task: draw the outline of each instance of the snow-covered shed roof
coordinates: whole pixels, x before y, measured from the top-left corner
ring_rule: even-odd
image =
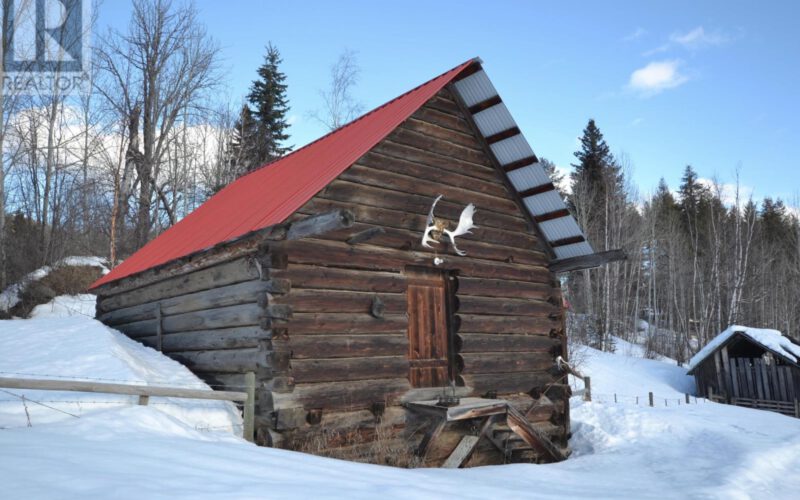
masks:
[[[795,364],[800,364],[800,346],[777,330],[756,328],[737,325],[732,325],[713,339],[702,349],[690,359],[688,366],[689,374],[702,362],[736,335],[740,335],[759,345],[765,349]]]

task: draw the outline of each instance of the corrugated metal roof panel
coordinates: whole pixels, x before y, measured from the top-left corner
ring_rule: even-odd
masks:
[[[539,224],[539,226],[543,233],[550,242],[582,235],[582,232],[574,218],[571,216],[568,216],[546,221]]]
[[[507,176],[517,191],[521,191],[549,183],[552,181],[539,163],[534,164],[508,172]]]
[[[505,165],[521,159],[533,156],[534,152],[522,134],[518,134],[490,145],[490,147],[497,158],[501,165]]]
[[[150,242],[92,285],[94,287],[126,277],[244,235],[282,222],[398,126],[471,64],[472,60],[464,63],[282,158],[234,181],[212,197],[190,214]]]
[[[458,81],[454,84],[462,99],[468,107],[498,95],[498,94],[485,71],[481,70],[463,79]]]
[[[482,135],[487,137],[514,127],[516,124],[513,119],[505,104],[502,102],[494,106],[488,108],[473,115],[473,117]]]
[[[564,209],[566,206],[557,191],[550,191],[523,198],[523,202],[532,215],[536,216]]]
[[[584,241],[583,242],[557,247],[554,249],[557,259],[564,259],[586,255],[594,253],[589,243]]]

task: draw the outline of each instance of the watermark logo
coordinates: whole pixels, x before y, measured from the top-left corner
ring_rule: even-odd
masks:
[[[61,95],[79,92],[90,92],[89,67],[89,29],[91,25],[91,0],[0,0],[2,8],[2,83],[4,93],[30,95]]]

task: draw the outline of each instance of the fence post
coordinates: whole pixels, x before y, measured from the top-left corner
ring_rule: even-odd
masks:
[[[649,401],[649,406],[652,407],[654,406],[654,396],[652,392],[650,392],[648,393]]]
[[[796,418],[800,418],[800,400],[796,399],[794,400],[795,412],[795,416]]]
[[[685,395],[685,402],[687,405],[690,404],[690,396],[687,392]]]
[[[617,402],[617,395],[618,394],[614,393],[614,401],[616,405]]]
[[[245,375],[245,384],[247,396],[247,399],[244,406],[243,417],[243,436],[247,441],[254,442],[254,427],[255,405],[255,372],[247,372]]]
[[[138,397],[138,404],[141,405],[148,405],[150,396],[148,395],[141,395],[139,396]]]
[[[591,389],[591,377],[587,376],[584,379],[585,388],[584,393],[584,398],[583,396],[584,401],[588,401],[591,402],[592,400]]]

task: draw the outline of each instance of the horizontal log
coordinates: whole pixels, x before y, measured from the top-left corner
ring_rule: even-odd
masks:
[[[469,296],[502,297],[541,300],[547,300],[554,296],[560,303],[560,289],[554,287],[548,283],[531,283],[523,281],[516,281],[478,278],[464,277],[458,277],[458,292],[459,296]]]
[[[546,317],[550,314],[555,314],[560,312],[560,308],[544,301],[529,299],[493,298],[470,296],[461,296],[458,312],[462,314],[491,315],[530,316]]]
[[[383,302],[386,314],[401,314],[407,312],[407,305],[405,293],[381,294],[366,292],[355,292],[335,290],[309,289],[294,288],[291,293],[280,297],[275,297],[274,304],[289,304],[295,313],[312,312],[323,313],[327,312],[336,313],[369,313],[372,303],[376,296]]]
[[[118,309],[102,314],[98,319],[107,324],[111,325],[155,318],[157,309],[160,305],[162,316],[166,316],[247,303],[255,303],[262,299],[266,292],[286,293],[289,289],[288,281],[272,279],[263,281],[258,280],[244,282],[180,296],[165,299],[154,302]]]
[[[472,388],[477,394],[481,394],[491,391],[496,391],[501,394],[504,393],[527,393],[535,389],[542,389],[550,383],[554,382],[554,377],[544,372],[521,372],[517,373],[485,374],[467,374],[459,375],[458,379],[459,383]]]
[[[463,374],[490,373],[531,372],[546,371],[555,365],[553,355],[548,352],[521,352],[487,353],[463,353],[458,355],[457,362]]]
[[[447,89],[444,89],[427,102],[424,107],[427,108],[432,108],[444,112],[460,116],[462,115],[462,111]]]
[[[157,397],[170,397],[209,400],[244,401],[248,398],[245,392],[234,392],[214,391],[206,389],[192,389],[176,387],[166,387],[142,385],[115,384],[109,383],[63,380],[31,379],[12,378],[2,377],[0,381],[1,388],[81,392],[130,395]]]
[[[387,138],[393,142],[412,147],[417,149],[434,153],[449,158],[457,159],[462,161],[480,165],[491,165],[489,158],[483,150],[470,148],[429,136],[401,125],[392,132]]]
[[[162,351],[165,352],[228,349],[234,349],[258,347],[260,342],[266,341],[271,338],[271,331],[262,329],[258,326],[248,326],[211,330],[204,330],[176,333],[162,334]],[[139,337],[137,340],[151,347],[157,347],[158,336]]]
[[[273,394],[273,404],[276,409],[302,406],[307,409],[322,408],[327,410],[369,408],[376,402],[386,402],[390,405],[398,401],[401,395],[410,389],[409,379],[405,378],[379,379],[358,381],[330,382],[307,384],[297,384],[292,393],[278,394]]]
[[[307,214],[347,205],[353,210],[357,220],[367,224],[390,228],[407,230],[419,235],[420,240],[427,222],[427,215],[422,215],[418,213],[410,213],[400,209],[395,209],[373,206],[350,204],[320,196],[316,196],[297,211]],[[462,248],[468,252],[468,241],[475,241],[500,245],[507,245],[519,249],[541,251],[543,250],[535,234],[518,231],[511,231],[495,227],[488,227],[481,226],[473,228],[468,238],[462,236],[460,242]],[[478,212],[476,212],[476,219],[479,219]],[[454,222],[459,219],[456,215]]]
[[[313,215],[299,221],[291,223],[286,234],[286,239],[292,240],[315,236],[331,231],[349,227],[353,225],[354,219],[353,213],[345,209],[339,209],[331,211]]]
[[[320,382],[349,381],[391,378],[398,378],[408,375],[409,363],[407,356],[385,356],[383,357],[368,357],[348,358],[292,360],[291,365],[291,373],[295,380],[296,384]]]
[[[560,324],[558,320],[545,317],[521,317],[491,316],[458,314],[460,321],[460,332],[469,333],[499,333],[514,334],[549,335],[552,330],[558,328]]]
[[[193,371],[225,373],[242,373],[271,368],[268,359],[268,353],[265,349],[253,348],[242,349],[199,351],[183,351],[170,353],[170,356],[184,364]]]
[[[352,335],[296,335],[292,333],[289,341],[274,341],[274,349],[290,350],[294,359],[348,358],[378,356],[399,356],[406,355],[408,351],[408,339],[406,334],[374,334]]]
[[[421,179],[407,174],[396,173],[355,163],[338,178],[361,187],[366,196],[363,200],[351,200],[370,205],[382,202],[374,197],[388,191],[395,193],[392,197],[385,198],[380,206],[396,208],[405,202],[408,210],[420,211],[426,215],[434,198],[440,194],[444,197],[436,207],[437,215],[456,219],[466,203],[474,203],[478,209],[476,213],[476,225],[492,225],[498,227],[524,231],[527,227],[523,214],[509,192],[505,192],[500,195],[489,194],[479,191],[477,187],[482,181],[473,178],[471,187],[458,187],[449,183],[449,172],[434,178]],[[342,201],[350,201],[352,197],[345,184],[341,184],[340,189],[325,190],[326,196],[334,197],[335,193],[341,193],[343,197]],[[478,223],[479,213],[482,218]],[[384,188],[379,191],[375,188]]]
[[[370,245],[349,246],[344,243],[331,242],[320,240],[304,240],[300,246],[295,242],[284,243],[284,249],[292,263],[318,265],[322,263],[331,266],[354,269],[365,269],[400,272],[406,265],[431,265],[433,257],[431,253],[412,252],[381,248]],[[466,276],[496,279],[509,279],[522,281],[552,283],[552,274],[543,267],[478,260],[474,258],[445,255],[444,269],[458,269],[461,276]]]
[[[291,336],[302,335],[349,334],[406,333],[408,321],[406,314],[387,314],[379,319],[367,314],[337,314],[295,313],[290,323],[288,323]]]
[[[561,340],[542,335],[506,334],[495,333],[491,334],[479,334],[459,333],[456,337],[456,351],[463,353],[512,352],[554,352],[561,349]]]
[[[401,273],[387,273],[375,271],[354,270],[310,265],[290,264],[286,270],[271,272],[275,276],[287,280],[297,289],[327,289],[382,293],[401,293],[406,291],[406,279]]]
[[[473,240],[470,240],[468,257],[472,258],[496,261],[507,263],[517,263],[538,266],[544,266],[549,260],[542,252],[532,248],[524,249]],[[430,250],[422,246],[420,233],[404,229],[388,228],[369,224],[357,223],[352,229],[359,230],[382,229],[382,234],[372,238],[366,243],[370,245],[405,251],[410,250],[429,254]],[[349,232],[331,232],[319,238],[325,240],[340,241],[349,238]],[[449,254],[448,245],[443,243],[438,250]]]
[[[472,138],[473,131],[465,119],[461,116],[435,108],[426,104],[411,116],[413,118],[422,121],[430,123],[468,135]]]
[[[233,306],[168,316],[161,319],[162,333],[180,332],[198,330],[209,330],[242,326],[257,326],[261,324],[261,320],[265,317],[263,308],[256,304],[244,304]],[[141,321],[117,325],[113,327],[134,338],[156,335],[157,331],[157,319]]]
[[[100,311],[109,311],[155,301],[171,297],[179,296],[241,282],[261,279],[262,275],[257,265],[250,258],[242,257],[235,260],[217,265],[179,276],[175,278],[162,281],[120,294],[110,296],[106,298],[100,297],[98,302]]]
[[[403,123],[403,127],[413,131],[451,143],[471,149],[482,151],[482,147],[472,132],[456,130],[450,127],[443,127],[434,122],[428,121],[422,118],[421,114],[416,113]]]
[[[248,234],[234,240],[216,245],[212,247],[168,262],[154,267],[142,272],[99,286],[91,291],[101,297],[124,293],[136,289],[161,281],[174,279],[182,275],[193,273],[206,268],[220,265],[226,262],[247,257],[255,252],[263,238],[271,233],[275,227],[269,227]]]

